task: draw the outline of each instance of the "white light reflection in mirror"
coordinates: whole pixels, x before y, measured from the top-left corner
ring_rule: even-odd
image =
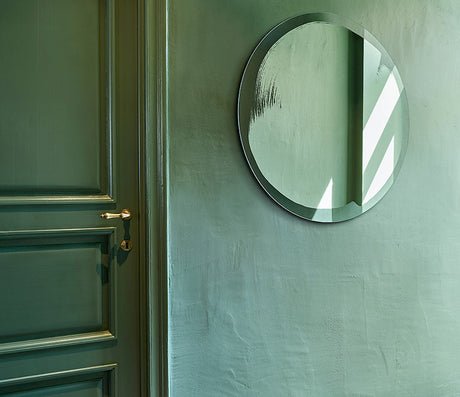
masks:
[[[394,168],[394,161],[395,157],[394,148],[394,139],[393,137],[385,153],[376,173],[362,203],[365,204],[376,195],[385,184],[392,176]]]
[[[331,178],[329,183],[320,201],[317,206],[318,209],[328,209],[332,208],[333,187],[333,179]]]
[[[363,130],[363,156],[362,160],[363,164],[362,168],[364,173],[389,120],[398,102],[401,93],[394,75],[394,70],[392,70],[373,110]]]

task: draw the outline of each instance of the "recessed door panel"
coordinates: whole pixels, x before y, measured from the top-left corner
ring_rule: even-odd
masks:
[[[13,342],[28,341],[25,347],[30,345],[31,338],[39,342],[42,338],[61,337],[74,334],[94,333],[100,331],[108,331],[113,322],[110,318],[115,271],[110,269],[111,265],[109,257],[112,228],[103,228],[90,231],[34,231],[26,239],[20,234],[0,237],[0,290],[4,296],[0,303],[0,353]]]
[[[62,385],[45,387],[21,392],[15,392],[9,395],[12,397],[46,397],[50,396],[63,397],[104,397],[103,390],[102,380],[93,380],[89,381],[78,382]]]
[[[32,196],[71,196],[110,195],[110,162],[112,141],[107,109],[110,105],[110,88],[111,64],[108,60],[109,37],[108,8],[105,1],[93,0],[20,0],[0,0],[0,27],[0,168],[0,204],[18,195],[19,203]]]

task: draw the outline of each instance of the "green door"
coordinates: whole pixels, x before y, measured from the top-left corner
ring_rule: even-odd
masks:
[[[0,337],[0,395],[29,396],[138,396],[141,392],[139,281],[140,276],[137,111],[137,7],[134,1],[100,0],[0,0]],[[120,213],[125,207],[132,212],[132,220],[100,218],[102,213]],[[122,250],[122,240],[130,240],[133,246],[131,251]]]

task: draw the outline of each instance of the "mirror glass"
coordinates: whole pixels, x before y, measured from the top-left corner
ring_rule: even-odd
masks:
[[[408,136],[408,112],[406,95],[399,73],[391,59],[380,43],[368,32],[361,27],[332,14],[306,14],[282,22],[268,33],[257,46],[246,65],[241,82],[238,100],[238,124],[241,142],[251,170],[266,192],[280,205],[297,216],[319,222],[336,222],[350,219],[368,210],[380,200],[392,185],[404,157]]]

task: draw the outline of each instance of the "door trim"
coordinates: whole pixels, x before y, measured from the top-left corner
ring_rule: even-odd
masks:
[[[139,174],[140,202],[138,207],[145,210],[140,220],[140,235],[144,237],[141,242],[141,283],[140,288],[143,319],[141,339],[146,345],[142,348],[143,358],[142,381],[143,395],[167,397],[169,394],[168,379],[168,325],[167,250],[167,100],[167,0],[138,0],[139,10],[138,22],[139,26],[138,44],[139,54],[139,81],[138,85],[139,99]]]
[[[106,385],[112,392],[115,397],[118,395],[116,388],[117,369],[118,365],[114,363],[112,364],[108,364],[90,367],[59,371],[21,377],[4,380],[0,380],[0,384],[1,392],[6,392],[10,391],[15,392],[28,389],[32,384],[34,389],[38,386],[46,387],[72,383],[77,381],[81,381],[93,379],[103,380],[105,378],[107,381]]]

